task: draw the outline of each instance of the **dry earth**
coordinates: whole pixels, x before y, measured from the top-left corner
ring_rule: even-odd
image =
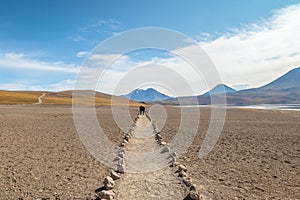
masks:
[[[16,199],[20,198],[29,199],[37,198],[84,199],[95,198],[94,190],[101,186],[103,178],[108,174],[109,169],[94,159],[85,149],[78,137],[73,122],[71,107],[45,106],[1,106],[0,109],[0,182],[0,199]],[[104,130],[112,141],[117,145],[122,141],[122,133],[114,122],[109,107],[102,107],[97,110],[99,120]]]
[[[117,186],[115,189],[117,195],[117,199],[122,200],[136,200],[145,199],[154,200],[158,199],[181,200],[185,198],[188,194],[188,189],[175,173],[175,170],[168,166],[151,172],[147,168],[147,162],[152,158],[141,159],[137,156],[133,156],[136,158],[126,157],[127,153],[125,153],[125,168],[131,168],[130,171],[134,171],[136,173],[126,173],[122,175],[120,180],[116,182]],[[144,115],[140,115],[133,133],[133,138],[130,138],[129,143],[126,147],[126,152],[132,152],[143,155],[157,151],[160,152],[161,146],[156,141],[154,128],[151,123]],[[155,168],[155,163],[149,163],[151,167],[150,170]],[[168,163],[167,155],[161,163]],[[163,154],[169,154],[169,152],[165,152]],[[144,173],[137,173],[142,172]]]
[[[200,160],[197,154],[207,129],[210,116],[210,109],[201,108],[201,118],[198,133],[193,143],[185,154],[180,158],[180,162],[187,164],[189,174],[201,190],[202,195],[215,199],[300,199],[300,116],[300,112],[285,111],[228,109],[226,122],[220,138],[212,152],[204,159]],[[29,199],[45,198],[76,199],[95,199],[94,190],[102,186],[104,177],[108,174],[110,169],[94,159],[85,149],[78,137],[73,122],[71,107],[35,105],[37,106],[0,106],[0,113],[0,199],[16,199],[20,198]],[[99,107],[97,111],[100,124],[111,140],[118,146],[125,134],[119,130],[113,119],[109,107]],[[180,108],[167,108],[167,121],[161,132],[163,139],[169,141],[174,137],[180,123]],[[147,186],[147,182],[145,182],[133,187]],[[136,110],[132,108],[131,113],[135,114]]]
[[[300,199],[300,111],[294,111],[264,110],[244,109],[228,109],[226,121],[221,135],[216,145],[211,153],[202,160],[198,158],[198,153],[204,137],[208,128],[208,124],[210,119],[210,109],[206,108],[201,108],[201,117],[200,124],[197,136],[185,155],[179,159],[179,160],[187,165],[189,172],[193,178],[202,189],[202,194],[213,199]],[[180,123],[180,108],[166,108],[168,119],[161,133],[167,141],[171,141],[174,135],[177,131]]]

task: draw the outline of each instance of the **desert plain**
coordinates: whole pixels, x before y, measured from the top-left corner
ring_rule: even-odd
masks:
[[[198,158],[198,153],[209,125],[210,117],[210,108],[196,108],[200,110],[200,120],[197,134],[193,142],[184,155],[179,158],[179,162],[183,163],[187,166],[188,172],[199,189],[202,198],[207,199],[300,199],[300,112],[294,111],[243,109],[233,108],[227,109],[227,115],[223,130],[217,143],[209,154],[203,159]],[[0,105],[0,199],[96,199],[95,189],[103,186],[103,180],[111,169],[95,159],[85,148],[78,136],[74,124],[71,106],[55,105]],[[110,140],[117,145],[121,143],[125,133],[119,129],[113,118],[110,106],[98,106],[96,110],[100,125]],[[161,135],[166,142],[171,142],[177,131],[180,123],[180,107],[165,107],[167,117],[166,122],[162,128]],[[130,107],[130,112],[134,117],[138,107]],[[189,116],[193,119],[193,111]],[[157,195],[156,199],[163,199]]]

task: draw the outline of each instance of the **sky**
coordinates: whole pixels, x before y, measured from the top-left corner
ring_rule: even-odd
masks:
[[[300,66],[300,2],[293,0],[255,0],[247,1],[229,0],[225,1],[209,0],[190,0],[186,1],[174,0],[153,1],[79,0],[75,1],[67,0],[2,0],[0,4],[0,89],[9,90],[40,90],[59,91],[73,89],[81,67],[100,43],[131,29],[147,27],[158,27],[173,30],[183,34],[190,38],[204,50],[213,62],[220,76],[223,83],[240,90],[264,85],[294,68]],[[99,83],[97,90],[107,93],[125,94],[138,87],[153,87],[172,96],[171,88],[181,88],[181,82],[176,80],[178,74],[189,83],[193,92],[183,89],[176,91],[176,96],[183,96],[202,93],[210,89],[203,79],[198,81],[186,72],[191,72],[189,64],[170,52],[158,50],[143,50],[122,55],[119,58]],[[147,72],[147,80],[156,84],[135,84],[134,73],[145,73],[138,70],[139,66]],[[116,93],[116,88],[121,82],[129,87],[120,90]],[[177,75],[164,67],[177,68]],[[168,80],[163,87],[159,80]],[[186,46],[187,52],[193,47]],[[173,53],[182,51],[175,48]]]

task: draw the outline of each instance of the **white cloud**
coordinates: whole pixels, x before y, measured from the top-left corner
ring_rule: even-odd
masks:
[[[117,34],[122,28],[120,23],[118,20],[111,18],[107,19],[104,19],[96,21],[93,23],[88,24],[85,26],[79,27],[77,31],[73,34],[67,37],[67,39],[72,41],[75,42],[84,42],[91,45],[95,45],[101,42],[99,36],[103,35],[107,36],[111,36]]]
[[[66,79],[68,80],[64,80],[58,83],[52,84],[50,86],[49,90],[52,91],[58,91],[73,90],[74,88],[75,80],[74,80]]]
[[[85,51],[81,51],[77,53],[76,56],[80,58],[87,56],[89,52]]]
[[[90,57],[90,65],[86,66],[79,76],[80,87],[93,89],[96,85],[97,81],[99,81],[99,85],[97,87],[98,90],[104,92],[119,95],[130,92],[132,89],[140,87],[146,83],[151,83],[152,87],[158,87],[161,83],[166,87],[164,91],[166,94],[173,95],[170,91],[176,91],[176,95],[184,95],[199,94],[207,90],[204,82],[188,63],[181,59],[176,57],[162,58],[155,57],[148,60],[135,61],[128,55],[121,56],[117,54],[103,55],[96,54]],[[108,69],[104,70],[107,65],[116,58],[119,58],[109,66]],[[103,73],[100,80],[98,78],[98,77],[103,69]],[[189,84],[190,88],[184,87],[184,85]],[[119,81],[123,81],[120,86]],[[170,88],[169,92],[167,88]]]
[[[12,52],[10,53],[0,54],[0,68],[16,68],[31,69],[35,70],[54,71],[58,71],[72,73],[76,73],[78,69],[75,65],[71,64],[66,64],[62,62],[50,63],[45,62],[34,59],[24,55],[25,54],[19,54]]]
[[[52,84],[48,86],[42,86],[30,83],[28,81],[24,82],[25,81],[19,81],[19,83],[8,83],[0,84],[0,89],[8,90],[21,91],[57,91],[55,92],[61,91],[70,90],[74,89],[75,80],[67,79],[68,80],[64,80],[57,83]]]
[[[92,60],[104,62],[106,63],[115,59],[122,56],[123,55],[119,54],[96,54],[92,55],[90,58],[89,56],[89,60]],[[125,55],[123,56],[124,58],[125,56]]]
[[[265,84],[271,81],[295,67],[300,65],[300,3],[274,12],[273,18],[263,20],[259,23],[255,23],[241,29],[234,29],[233,32],[226,34],[214,40],[201,42],[200,44],[212,59],[216,65],[225,83],[232,85],[246,85],[249,87],[257,87]]]
[[[81,35],[77,34],[69,36],[68,37],[67,39],[68,39],[75,42],[87,41],[87,39]]]
[[[214,39],[212,35],[205,33],[200,35],[201,40],[200,44],[212,59],[216,66],[225,84],[241,89],[263,85],[267,83],[300,64],[300,4],[276,11],[272,17],[242,28],[234,28],[228,33]],[[153,87],[159,87],[154,84],[163,82],[168,87],[175,90],[178,96],[187,95],[200,94],[208,90],[204,79],[208,79],[211,77],[206,77],[202,78],[198,76],[188,63],[177,57],[161,58],[154,58],[146,60],[134,60],[128,55],[123,56],[116,54],[102,55],[99,54],[89,57],[90,64],[82,75],[82,86],[93,90],[98,80],[99,70],[98,66],[106,66],[113,59],[117,59],[105,72],[98,86],[98,90],[108,93],[112,93],[120,80],[124,81],[121,86],[123,88],[116,94],[124,94],[137,87],[141,87],[144,79],[150,83],[154,83]],[[177,80],[180,78],[188,81],[193,91],[187,91],[186,87],[182,87],[183,82]],[[183,50],[188,53],[195,47],[191,46],[175,50],[174,53],[179,53]],[[170,74],[175,72],[181,76],[176,78]],[[190,53],[189,57],[199,57],[199,55]],[[55,85],[61,88],[65,83]],[[97,26],[101,26],[106,23],[100,22]],[[170,94],[167,89],[163,92]],[[143,69],[138,70],[139,66]]]
[[[19,91],[25,90],[28,91],[42,91],[45,89],[39,86],[29,84],[19,83],[5,83],[0,85],[0,89],[8,90]]]
[[[229,32],[215,39],[209,34],[202,34],[201,37],[206,39],[199,43],[212,59],[221,76],[224,83],[239,89],[243,89],[251,87],[257,87],[266,84],[290,70],[300,65],[300,4],[288,7],[274,12],[272,17],[242,28],[234,28]],[[168,77],[162,72],[158,71],[157,65],[161,65],[166,66],[176,71],[185,79],[189,81],[196,94],[200,94],[209,89],[205,84],[204,80],[200,79],[191,69],[189,64],[178,58],[154,58],[149,60],[139,61],[134,61],[128,55],[125,59],[119,58],[110,68],[106,73],[102,81],[101,90],[105,92],[112,93],[118,81],[134,72],[137,67],[147,65],[148,71],[145,75],[159,82],[160,79]],[[104,60],[117,57],[117,55],[98,55],[93,58]],[[169,77],[173,88],[181,88],[181,82],[171,81],[172,77]],[[177,53],[183,51],[188,52],[195,47],[191,46],[182,49],[178,49],[173,52]],[[133,76],[131,82],[126,83],[133,88],[136,81]],[[191,95],[182,89],[178,95]],[[191,54],[190,57],[199,57],[198,53],[194,55]],[[151,70],[156,71],[156,75],[150,72]],[[205,80],[211,77],[204,77]],[[129,92],[124,89],[124,93]]]
[[[94,32],[102,32],[104,28],[105,29],[112,30],[117,30],[119,28],[120,24],[120,22],[118,20],[111,18],[107,19],[98,20],[97,22],[96,22],[83,27],[81,27],[80,26],[79,31],[83,33]]]

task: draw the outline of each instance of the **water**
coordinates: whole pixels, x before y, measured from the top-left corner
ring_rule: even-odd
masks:
[[[258,105],[240,106],[226,106],[226,108],[241,108],[258,109],[265,109],[282,110],[291,110],[300,111],[300,104],[258,104]],[[212,107],[209,105],[185,105],[183,106],[174,106],[177,107]],[[214,106],[217,107],[219,106]]]
[[[300,104],[257,104],[259,105],[242,106],[227,106],[227,108],[244,108],[257,109],[274,110],[291,110],[300,111]]]
[[[240,108],[245,108],[262,109],[267,109],[284,110],[296,110],[300,111],[300,104],[262,104],[260,105],[243,106],[237,106]]]

